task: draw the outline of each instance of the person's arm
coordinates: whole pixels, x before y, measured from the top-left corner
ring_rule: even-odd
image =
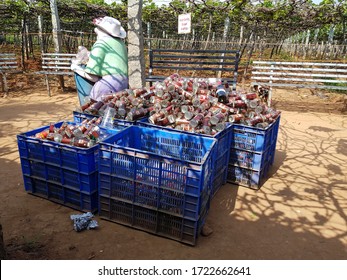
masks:
[[[75,64],[72,64],[71,66],[71,70],[75,71],[74,72],[88,80],[92,81],[93,82],[97,82],[101,77],[96,75],[85,72],[84,68],[79,65]]]

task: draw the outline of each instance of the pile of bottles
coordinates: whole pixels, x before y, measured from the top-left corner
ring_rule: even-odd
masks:
[[[149,100],[151,93],[144,88],[138,88],[134,89],[126,89],[115,93],[110,95],[106,95],[102,97],[102,100],[98,101],[91,99],[87,98],[87,99],[80,109],[81,112],[92,115],[103,116],[107,113],[109,114],[112,113],[112,118],[117,119],[121,119],[129,121],[134,121],[146,116],[150,110],[151,104],[149,104]]]
[[[153,107],[150,111],[149,122],[156,125],[165,126],[184,131],[188,131],[202,134],[213,135],[225,129],[227,122],[245,124],[243,125],[254,126],[261,128],[265,128],[275,121],[280,114],[280,112],[269,107],[259,99],[256,93],[243,91],[233,91],[227,83],[222,84],[220,80],[200,79],[192,79],[182,78],[176,73],[166,78],[163,82],[156,82],[150,90],[152,94],[150,101]]]
[[[200,134],[213,135],[225,129],[227,122],[236,123],[263,128],[265,128],[275,121],[281,112],[267,106],[258,96],[256,92],[248,92],[244,90],[233,91],[227,83],[222,83],[220,79],[184,78],[178,74],[174,73],[161,82],[155,82],[153,86],[148,89],[144,88],[128,89],[110,95],[104,96],[101,101],[87,100],[85,104],[81,106],[81,111],[88,114],[104,116],[109,117],[111,111],[112,118],[134,121],[146,116],[149,116],[149,122],[156,125],[168,127],[183,131],[188,131]]]
[[[54,123],[50,123],[49,128],[41,132],[35,134],[34,137],[40,139],[52,141],[60,143],[74,146],[84,148],[89,148],[93,146],[100,141],[108,135],[104,131],[100,130],[99,126],[102,120],[102,117],[96,118],[96,117],[90,120],[86,119],[79,124],[72,124],[64,121],[60,127],[56,127]]]

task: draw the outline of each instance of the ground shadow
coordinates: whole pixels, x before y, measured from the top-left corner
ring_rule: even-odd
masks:
[[[71,115],[71,103],[65,108],[45,101],[40,104],[19,104],[17,110],[15,105],[8,104],[2,107],[0,121],[2,126],[0,142],[0,174],[2,181],[0,193],[0,219],[3,227],[5,243],[11,259],[105,259],[109,260],[126,259],[154,260],[159,259],[204,259],[209,260],[248,259],[346,259],[347,254],[346,249],[346,179],[347,161],[345,149],[347,141],[344,131],[339,131],[332,123],[331,130],[310,129],[299,124],[287,122],[285,116],[281,117],[281,122],[274,163],[269,170],[269,176],[259,191],[227,184],[222,186],[211,202],[207,222],[213,230],[212,235],[205,237],[199,235],[196,246],[189,246],[181,243],[100,219],[97,215],[98,229],[78,233],[74,231],[70,216],[79,212],[38,197],[28,195],[24,189],[15,136],[20,131],[28,131],[46,124],[47,116],[50,112],[54,112],[53,117],[61,120],[63,116]],[[329,129],[328,119],[325,115],[315,117],[314,122]],[[26,120],[19,125],[18,120]]]

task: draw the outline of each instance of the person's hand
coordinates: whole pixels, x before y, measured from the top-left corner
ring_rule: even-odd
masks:
[[[78,72],[80,71],[84,71],[84,69],[81,65],[74,63],[72,63],[70,67],[72,71],[77,72],[78,70]]]

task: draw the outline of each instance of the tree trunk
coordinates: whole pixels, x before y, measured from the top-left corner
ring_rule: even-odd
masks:
[[[210,14],[209,22],[209,26],[208,35],[206,41],[205,48],[204,46],[205,51],[207,49],[211,34],[212,26],[212,14]]]
[[[40,49],[41,53],[44,53],[44,49],[43,34],[42,35],[43,31],[43,19],[42,15],[39,15],[38,18],[38,25],[39,33]]]
[[[62,42],[60,25],[60,21],[57,6],[57,0],[50,0],[50,5],[52,22],[53,31],[52,29],[53,36],[53,40],[55,48],[55,52],[57,53],[61,53],[62,51]],[[64,78],[63,74],[58,76],[59,83],[62,89],[64,90]]]
[[[25,69],[25,62],[24,64],[25,58],[25,33],[24,35],[25,30],[24,27],[23,22],[22,22],[20,38],[21,52],[21,66],[24,71]]]
[[[145,71],[144,48],[142,28],[142,10],[143,0],[135,1],[137,0],[128,0],[128,63],[129,79],[129,83],[130,87],[140,88],[145,86]]]

